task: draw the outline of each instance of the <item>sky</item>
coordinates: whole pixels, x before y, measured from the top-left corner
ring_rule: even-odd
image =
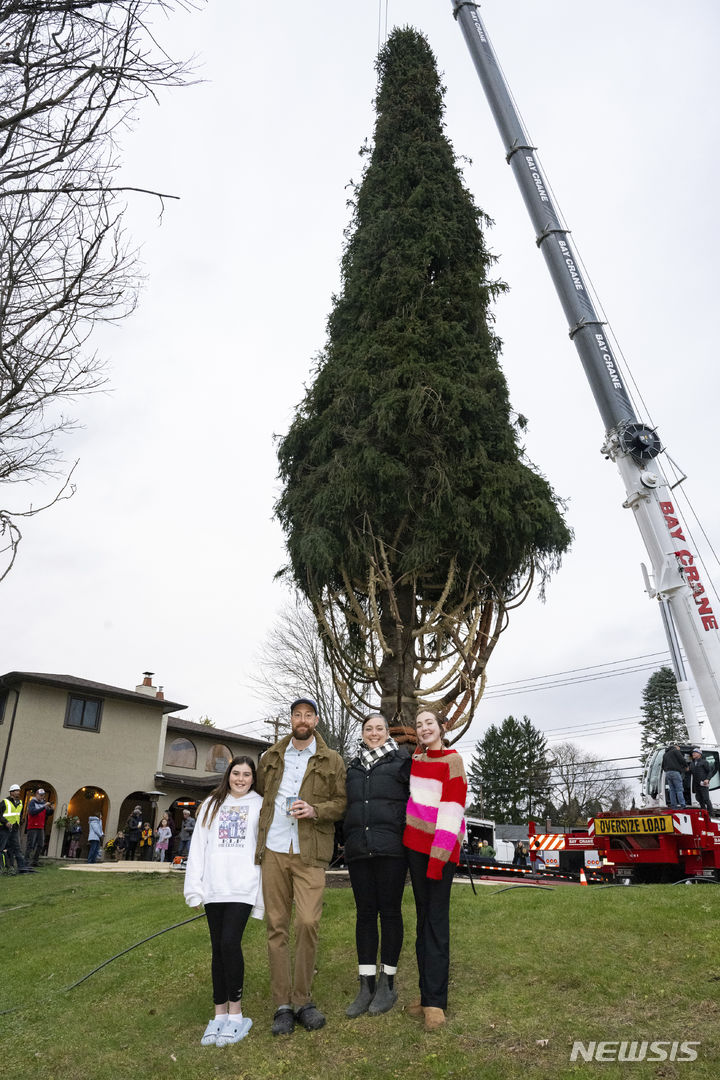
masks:
[[[275,574],[285,563],[282,533],[272,513],[279,491],[274,436],[286,432],[322,345],[333,293],[337,291],[350,184],[362,174],[358,148],[373,134],[374,57],[388,27],[411,24],[426,34],[445,79],[447,131],[476,202],[495,222],[488,239],[510,291],[495,306],[512,406],[530,419],[526,453],[566,501],[575,544],[541,602],[536,596],[516,611],[489,664],[487,693],[460,748],[468,755],[489,724],[527,715],[553,745],[566,740],[632,774],[643,685],[668,656],[659,614],[644,592],[640,563],[646,558],[615,466],[600,455],[604,431],[464,41],[448,0],[309,0],[292,5],[208,3],[205,9],[160,22],[156,33],[172,54],[196,56],[198,82],[147,104],[123,142],[123,182],[179,195],[160,215],[154,199],[133,196],[125,223],[141,251],[144,290],[136,313],[122,325],[100,329],[92,342],[108,361],[109,391],[75,403],[82,428],[65,441],[66,460],[77,460],[75,497],[26,522],[17,564],[0,587],[2,669],[62,673],[132,688],[149,669],[169,699],[188,704],[182,716],[262,736],[268,732],[252,681],[260,646],[288,599]],[[720,97],[720,9],[715,0],[607,0],[597,2],[486,0],[480,12],[561,210],[651,418],[688,481],[682,486],[711,542],[720,543],[717,475],[716,253],[720,244],[716,187],[720,140],[712,106]],[[0,492],[6,506],[17,505],[21,490]],[[51,490],[39,488],[31,494],[37,505]]]

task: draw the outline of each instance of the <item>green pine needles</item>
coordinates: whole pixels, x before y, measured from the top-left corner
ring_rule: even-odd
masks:
[[[314,604],[342,694],[369,697],[380,688],[384,714],[408,722],[418,699],[433,696],[454,709],[453,720],[467,719],[476,703],[475,687],[504,622],[506,606],[522,595],[536,571],[543,581],[556,567],[571,538],[551,486],[523,458],[499,361],[500,343],[492,329],[491,300],[505,286],[490,279],[492,263],[481,228],[488,222],[465,187],[443,124],[443,89],[427,39],[411,28],[394,31],[377,59],[379,82],[374,146],[355,195],[354,214],[342,263],[342,288],[328,320],[328,338],[311,385],[278,452],[283,491],[275,509],[285,531],[293,580]],[[361,712],[365,701],[347,701]],[[332,656],[341,636],[346,643]]]

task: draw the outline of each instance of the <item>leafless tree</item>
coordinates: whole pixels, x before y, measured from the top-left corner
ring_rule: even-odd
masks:
[[[289,705],[295,698],[308,694],[317,702],[320,716],[320,732],[330,746],[347,758],[359,733],[359,725],[337,692],[312,610],[308,602],[299,595],[285,606],[261,648],[257,659],[258,673],[253,679],[257,694],[262,702],[267,721],[272,725],[274,738],[289,731]]]
[[[583,823],[594,814],[614,807],[627,807],[632,793],[620,773],[596,757],[583,751],[573,743],[562,743],[552,749],[552,791],[551,798],[560,824],[567,826]]]
[[[176,8],[196,6],[179,0],[0,0],[0,485],[33,481],[56,473],[61,463],[57,437],[75,425],[64,409],[76,396],[97,391],[106,381],[102,360],[87,345],[96,322],[122,319],[135,307],[139,277],[134,254],[122,234],[123,192],[131,189],[114,185],[119,162],[118,134],[135,120],[137,105],[163,88],[187,82],[187,66],[170,58],[157,41],[151,20]],[[0,505],[0,581],[11,568],[21,535],[20,518],[36,514],[42,507],[12,511]],[[73,490],[67,479],[59,495],[66,498]]]

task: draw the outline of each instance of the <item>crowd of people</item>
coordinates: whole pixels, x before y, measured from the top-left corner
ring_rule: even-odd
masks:
[[[129,816],[124,827],[105,844],[102,817],[97,813],[91,813],[88,818],[86,835],[78,815],[69,814],[64,820],[67,841],[66,854],[69,859],[79,859],[85,842],[87,846],[86,862],[93,864],[100,860],[103,849],[115,860],[156,860],[163,863],[170,855],[175,833],[169,814],[164,814],[155,828],[142,818],[142,809],[138,804]],[[6,799],[0,800],[0,862],[6,874],[32,873],[41,865],[39,861],[47,846],[47,825],[55,810],[42,787],[34,791],[25,808],[20,785],[11,784]],[[185,808],[180,829],[177,835],[177,853],[187,854],[196,821],[189,810]],[[21,840],[23,823],[25,827],[25,841],[24,852]]]
[[[241,939],[250,917],[265,918],[272,1004],[272,1035],[290,1035],[298,1025],[310,1031],[322,1028],[327,1020],[313,1000],[312,989],[326,872],[333,855],[337,823],[342,823],[342,839],[356,906],[357,995],[345,1012],[349,1018],[387,1013],[397,1001],[395,981],[403,939],[402,896],[408,870],[416,905],[416,950],[419,996],[406,1010],[432,1032],[445,1023],[450,962],[450,892],[464,834],[467,782],[461,756],[445,745],[445,719],[436,709],[421,709],[416,718],[417,746],[412,756],[391,737],[386,720],[378,714],[365,718],[356,750],[348,768],[317,732],[318,708],[313,698],[300,698],[290,705],[291,732],[266,751],[257,767],[249,757],[233,757],[218,787],[200,809],[188,854],[184,890],[188,905],[205,908],[210,934],[214,1012],[200,1040],[203,1045],[225,1046],[242,1040],[253,1022],[241,1012],[245,973]],[[294,965],[291,961],[290,931],[294,904]]]

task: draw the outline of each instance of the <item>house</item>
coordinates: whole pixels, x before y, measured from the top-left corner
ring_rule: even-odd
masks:
[[[68,675],[12,671],[0,677],[0,792],[5,795],[11,783],[19,783],[26,807],[34,791],[43,787],[55,809],[55,821],[78,815],[86,839],[88,818],[94,813],[102,818],[106,840],[122,829],[134,806],[141,806],[143,819],[153,824],[166,812],[179,827],[183,807],[193,810],[216,785],[233,755],[244,754],[257,761],[269,742],[172,716],[188,706],[165,699],[163,690],[152,684],[152,672],[145,672],[142,683],[131,690]],[[63,827],[53,828],[51,818],[46,825],[48,855],[64,855],[70,840]]]

